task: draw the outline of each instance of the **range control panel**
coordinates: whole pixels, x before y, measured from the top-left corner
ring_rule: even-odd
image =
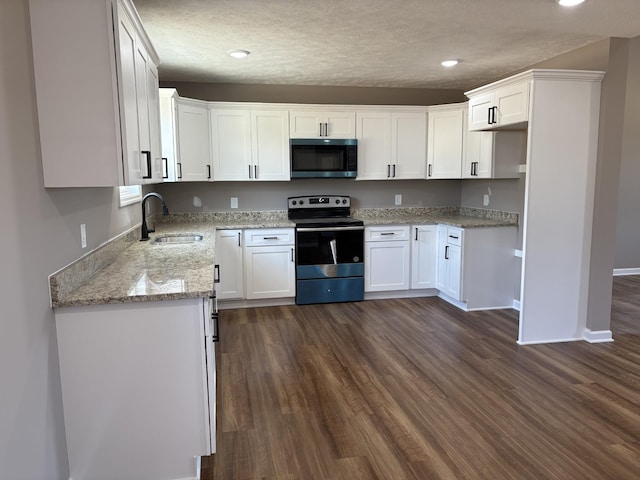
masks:
[[[350,208],[350,196],[340,196],[324,195],[322,196],[306,196],[288,197],[288,208],[291,210],[299,209],[328,208]]]

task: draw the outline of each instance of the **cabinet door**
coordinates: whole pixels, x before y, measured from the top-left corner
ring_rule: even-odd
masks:
[[[437,227],[433,225],[425,226],[413,226],[412,230],[413,234],[413,239],[411,255],[411,289],[436,288],[436,266],[437,244]]]
[[[136,64],[138,60],[138,51],[136,47],[136,35],[135,30],[128,16],[120,4],[118,4],[118,34],[120,69],[120,100],[123,111],[121,116],[122,128],[122,141],[125,183],[127,185],[143,184],[142,158],[138,119],[138,99],[136,77]]]
[[[295,297],[295,253],[293,245],[278,246],[245,247],[245,262],[246,284],[247,289],[246,298],[253,299]]]
[[[160,111],[159,88],[159,82],[157,68],[149,58],[148,60],[147,81],[149,138],[152,162],[152,167],[151,178],[148,183],[158,183],[163,181],[165,167],[163,164],[161,141]]]
[[[292,110],[289,112],[290,124],[290,138],[319,138],[322,134],[321,125],[324,121],[323,116],[323,112],[319,110],[317,111],[312,110],[308,111],[296,110]]]
[[[147,75],[149,69],[147,55],[142,45],[136,41],[135,59],[137,106],[138,133],[141,155],[143,183],[148,183],[152,176],[152,164],[149,119],[149,97]]]
[[[216,292],[218,299],[240,299],[244,298],[243,259],[241,241],[242,230],[218,230],[216,233],[216,265],[218,269],[219,281],[216,285]]]
[[[175,97],[177,96],[177,92],[173,89],[165,89],[159,89],[160,100],[159,98],[160,110],[161,138],[161,151],[166,163],[163,167],[166,169],[164,179],[165,182],[175,182],[180,180],[179,176],[178,166],[177,147],[176,143],[177,139],[177,109]]]
[[[447,273],[448,276],[447,281],[447,287],[445,293],[456,300],[462,300],[462,247],[458,245],[448,244],[448,249],[447,254],[449,263]]]
[[[211,109],[211,144],[214,175],[214,179],[228,181],[253,179],[255,174],[251,157],[251,115],[249,110],[225,110]]]
[[[355,112],[329,111],[330,112],[325,112],[323,117],[324,121],[327,125],[326,127],[325,136],[329,138],[348,139],[356,138]]]
[[[461,179],[464,123],[464,110],[462,106],[457,108],[429,111],[428,130],[428,178],[435,179]]]
[[[427,145],[427,113],[392,113],[392,147],[393,153],[392,155],[394,167],[392,170],[393,178],[400,179],[422,179],[426,178],[426,171],[427,157],[426,153]]]
[[[496,92],[495,97],[495,104],[497,107],[497,119],[498,125],[505,126],[528,121],[529,99],[529,81],[499,88]]]
[[[489,127],[489,109],[493,107],[495,102],[495,92],[489,92],[489,93],[478,95],[470,98],[468,105],[468,128],[472,131],[485,129]]]
[[[178,103],[178,155],[179,159],[178,170],[182,181],[206,181],[211,179],[210,146],[209,135],[210,135],[208,111],[206,106],[189,103]]]
[[[447,239],[447,226],[437,226],[437,241],[436,264],[436,288],[441,291],[445,292],[448,291],[448,281],[449,275],[448,271],[449,267],[448,258]]]
[[[408,290],[410,281],[409,272],[410,264],[409,245],[409,241],[390,241],[386,242],[365,242],[365,292],[383,291]]]
[[[465,159],[463,173],[463,178],[492,178],[493,151],[495,132],[470,131],[466,133],[465,148]]]
[[[391,115],[387,112],[358,112],[356,115],[356,137],[358,141],[358,167],[357,180],[388,179],[391,174]]]
[[[251,121],[252,157],[254,168],[253,179],[264,181],[290,180],[289,118],[288,111],[265,111],[251,111]]]

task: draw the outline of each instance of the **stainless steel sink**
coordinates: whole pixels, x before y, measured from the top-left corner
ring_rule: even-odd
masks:
[[[203,239],[203,235],[199,234],[170,234],[166,235],[155,237],[154,242],[161,244],[186,244],[198,242]]]

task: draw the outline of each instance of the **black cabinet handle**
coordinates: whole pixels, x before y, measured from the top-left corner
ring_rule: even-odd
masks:
[[[182,166],[181,162],[177,162],[178,170],[178,179],[182,179]]]
[[[220,283],[220,266],[216,264],[214,267],[214,283]]]
[[[294,248],[291,248],[291,261],[292,263],[295,262],[294,253]]]
[[[445,259],[449,259],[448,253],[449,249],[449,245],[445,246],[445,257],[444,257]]]
[[[263,237],[263,240],[278,240],[278,236],[270,236],[268,237]]]
[[[241,245],[241,232],[238,232],[238,247],[242,246]]]
[[[457,236],[449,235],[449,238],[458,239],[460,238]]]
[[[418,239],[418,229],[416,226],[415,231],[415,241],[419,240]]]
[[[392,232],[381,232],[380,235],[383,236],[393,235],[396,233]]]
[[[254,165],[254,179],[258,179],[257,165]]]
[[[391,167],[389,163],[387,166],[387,178],[390,178],[390,169]]]
[[[429,164],[428,167],[428,177],[431,177],[432,175],[432,164]]]
[[[211,314],[211,318],[213,321],[215,326],[211,338],[212,342],[219,342],[219,314],[216,312]]]
[[[168,160],[166,157],[162,157],[161,159],[163,163],[163,173],[162,177],[163,179],[167,179],[168,177]]]
[[[208,175],[207,173],[207,178],[210,179],[211,179],[211,165],[208,164],[207,167]]]
[[[151,151],[142,151],[140,152],[146,156],[147,175],[143,175],[142,179],[151,179],[152,177],[151,155]]]
[[[393,169],[393,172],[392,177],[395,178],[396,176],[396,164],[394,164],[392,165]]]
[[[251,165],[248,165],[249,179],[253,178],[252,177],[252,174]]]

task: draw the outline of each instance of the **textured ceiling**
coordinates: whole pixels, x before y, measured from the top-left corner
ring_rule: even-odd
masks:
[[[541,61],[609,37],[634,37],[640,34],[640,0],[588,0],[580,6],[571,9],[560,6],[553,0],[324,0],[134,0],[145,27],[160,56],[160,79],[166,81],[300,85],[443,88],[468,89]],[[226,53],[233,49],[250,50],[250,56],[241,60],[231,58]],[[462,62],[454,69],[444,69],[439,63],[446,58],[457,58]]]

